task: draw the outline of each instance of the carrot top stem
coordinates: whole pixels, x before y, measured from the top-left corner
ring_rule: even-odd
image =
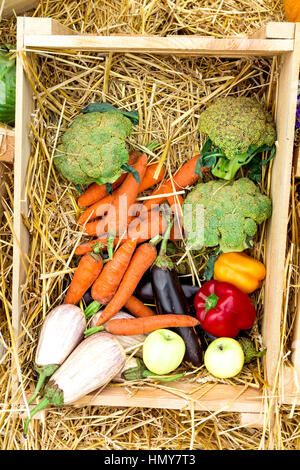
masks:
[[[113,257],[113,252],[115,236],[111,235],[108,236],[107,245],[107,250],[109,258],[110,259],[114,258]]]
[[[100,242],[95,242],[93,246],[93,252],[96,253],[102,253],[103,247],[104,249],[104,245],[103,243],[99,241]]]

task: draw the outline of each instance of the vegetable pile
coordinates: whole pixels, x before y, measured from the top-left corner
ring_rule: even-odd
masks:
[[[222,378],[234,377],[242,371],[244,364],[266,353],[256,351],[248,336],[256,320],[256,311],[250,295],[261,286],[266,274],[264,264],[243,252],[254,247],[257,227],[271,216],[272,202],[247,175],[237,173],[249,156],[273,145],[276,137],[272,120],[261,105],[248,98],[228,98],[220,101],[200,115],[200,128],[209,135],[215,159],[217,154],[222,164],[204,165],[203,150],[188,161],[167,180],[165,168],[159,163],[149,164],[147,155],[128,149],[126,141],[138,119],[134,112],[120,112],[107,103],[89,105],[64,134],[54,163],[62,176],[74,183],[90,184],[78,198],[78,206],[83,209],[77,221],[84,234],[93,238],[76,247],[77,264],[63,303],[47,315],[40,337],[36,360],[36,370],[42,375],[30,403],[40,393],[43,398],[32,411],[25,424],[26,434],[31,417],[44,406],[70,403],[113,381],[169,381],[181,378],[185,371],[197,371],[205,365],[209,374]],[[196,286],[180,277],[172,256],[182,247],[193,253],[210,253],[209,249],[215,246],[213,278]],[[225,126],[225,108],[230,104],[230,125]],[[70,328],[65,324],[69,317]],[[46,358],[41,360],[41,350]],[[204,335],[209,345],[203,342]]]

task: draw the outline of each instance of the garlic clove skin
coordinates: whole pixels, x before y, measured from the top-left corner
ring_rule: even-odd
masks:
[[[140,345],[139,349],[135,354],[135,356],[142,357],[142,346],[147,336],[146,334],[142,334],[138,335],[132,335],[128,336],[118,335],[113,335],[120,343],[124,348],[126,350],[130,349],[127,353],[132,354],[134,350],[134,347]],[[135,318],[135,317],[124,311],[118,311],[111,319],[120,319],[125,318],[123,319]],[[97,321],[100,315],[102,310],[101,310],[92,316],[90,328],[96,326]],[[105,328],[105,323],[104,326]]]
[[[86,328],[86,320],[83,312],[78,306],[67,304],[63,304],[53,309],[46,317],[41,330],[35,357],[35,363],[38,368],[52,364],[61,365],[64,361],[84,337],[84,332]]]
[[[47,392],[51,389],[57,389],[63,391],[63,403],[68,404],[73,402],[109,383],[118,373],[123,367],[125,363],[126,357],[125,351],[117,339],[111,334],[105,332],[101,332],[92,335],[83,340],[53,375],[49,383],[46,388]]]

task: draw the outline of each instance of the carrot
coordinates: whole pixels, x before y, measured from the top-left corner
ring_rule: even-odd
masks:
[[[85,192],[78,198],[78,203],[79,207],[86,207],[91,205],[103,198],[107,195],[106,186],[105,184],[99,186],[97,183],[93,183],[93,184],[89,186]],[[129,153],[129,158],[128,162],[131,166],[135,163],[140,153],[134,151]],[[117,180],[117,181],[112,184],[112,188],[114,189],[121,185],[127,175],[128,174],[124,173]]]
[[[93,183],[88,187],[82,195],[78,198],[77,202],[79,207],[88,207],[99,201],[104,198],[107,194],[106,184],[100,185],[96,184],[98,183]],[[119,187],[122,183],[126,177],[126,173],[123,173],[112,185],[113,190]]]
[[[84,234],[92,236],[96,236],[100,238],[106,235],[108,235],[107,234],[104,229],[103,224],[103,219],[97,219],[90,222],[89,222],[85,225]]]
[[[162,216],[160,211],[154,209],[151,211],[147,212],[147,214],[133,219],[129,224],[127,233],[121,239],[115,238],[114,247],[120,240],[120,244],[124,243],[129,239],[136,239],[138,244],[145,242],[156,235],[163,234],[166,228],[166,221]],[[107,248],[108,233],[104,233],[96,239],[89,241],[78,246],[75,250],[75,255],[82,255],[93,251],[94,247],[99,243],[101,248]],[[89,225],[90,235],[93,236],[97,236],[97,225],[99,221],[96,221],[93,225]]]
[[[128,240],[117,250],[113,257],[104,267],[101,273],[92,286],[91,294],[94,300],[97,300],[100,304],[105,305],[111,300],[117,290],[131,259],[131,258],[136,247],[136,240]]]
[[[137,298],[133,296],[131,296],[125,304],[126,309],[135,316],[138,317],[147,317],[155,315],[155,312],[141,301]]]
[[[109,333],[123,336],[130,335],[144,334],[159,329],[164,328],[187,327],[194,327],[199,325],[199,321],[194,317],[188,315],[168,314],[156,315],[145,317],[129,319],[112,319],[106,324],[105,329]]]
[[[88,207],[80,216],[78,220],[78,225],[83,225],[87,220],[91,220],[97,217],[103,216],[108,209],[113,200],[113,195],[107,195]],[[141,182],[139,189],[139,193],[150,188],[154,185],[160,182],[163,178],[165,171],[164,167],[162,167],[157,179],[154,179],[154,175],[158,164],[152,164],[146,168],[144,177]],[[115,196],[118,196],[118,191],[116,191]],[[180,198],[182,197],[179,195],[177,196]],[[170,204],[173,205],[173,203]]]
[[[154,190],[150,196],[157,196],[156,198],[152,198],[145,201],[144,205],[148,211],[152,206],[159,204],[167,199],[164,195],[165,194],[174,192],[172,184],[170,180],[167,180],[158,188]]]
[[[132,206],[135,202],[136,197],[139,191],[140,182],[136,181],[133,175],[128,174],[122,184],[118,189],[113,199],[112,203],[106,216],[100,221],[92,222],[86,225],[86,233],[90,235],[94,233],[102,234],[107,230],[108,232],[113,234],[122,233],[127,229],[127,226],[131,218],[129,213]],[[141,154],[133,168],[138,172],[141,182],[146,171],[147,161],[147,156],[144,154]]]
[[[84,224],[87,220],[91,220],[104,215],[107,213],[113,200],[114,196],[112,195],[107,194],[107,195],[87,208],[80,216],[78,220],[78,224],[80,225],[84,225]]]
[[[138,243],[149,240],[151,238],[159,234],[163,234],[167,228],[167,224],[165,219],[159,210],[153,210],[147,212],[145,216],[143,213],[140,217],[133,219],[130,223],[128,227],[128,238],[136,238]]]
[[[170,193],[174,192],[174,188],[177,191],[195,183],[200,177],[199,175],[195,173],[196,166],[199,155],[197,155],[184,164],[176,173],[173,178],[174,187],[170,179],[165,182],[150,195],[153,196],[159,195],[158,198],[148,199],[144,204],[148,210],[152,205],[159,204],[167,198],[162,195],[165,193]],[[209,171],[209,168],[202,167],[202,172],[204,173]],[[167,200],[172,206],[174,203],[174,195],[171,200]],[[176,196],[179,197],[179,195]]]
[[[64,304],[72,304],[76,305],[80,300],[85,293],[89,288],[95,281],[99,275],[102,269],[103,265],[102,257],[95,253],[90,253],[83,256],[80,261],[74,275],[67,292],[64,302]]]
[[[162,167],[157,178],[154,178],[155,173],[158,166],[158,163],[154,164],[152,164],[148,166],[146,170],[145,175],[141,183],[139,190],[139,192],[143,192],[145,190],[150,188],[161,181],[163,178],[165,173],[165,169],[166,168]]]
[[[95,251],[95,248],[101,250],[107,248],[108,236],[108,234],[104,234],[104,235],[96,239],[94,239],[90,241],[78,246],[75,250],[75,254],[78,255],[84,255],[91,252]],[[114,246],[116,246],[118,242],[118,238],[115,238],[114,242]]]
[[[157,255],[157,251],[154,245],[150,242],[148,242],[139,246],[132,258],[127,270],[124,275],[122,280],[116,293],[112,299],[101,313],[97,322],[97,327],[107,321],[121,309],[132,295],[136,287],[143,275],[155,260]]]

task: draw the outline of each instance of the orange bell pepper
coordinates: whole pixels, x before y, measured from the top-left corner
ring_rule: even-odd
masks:
[[[218,258],[214,266],[214,279],[219,281],[231,283],[247,294],[254,292],[261,285],[261,281],[266,277],[266,270],[264,264],[257,260],[243,253],[237,252],[229,252],[227,253],[222,253]]]

